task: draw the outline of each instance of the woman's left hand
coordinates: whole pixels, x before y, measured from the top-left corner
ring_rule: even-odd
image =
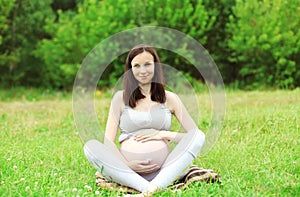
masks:
[[[146,142],[152,140],[166,140],[166,131],[161,131],[154,129],[146,129],[144,130],[138,132],[138,133],[134,135],[134,139],[137,141],[142,142]]]

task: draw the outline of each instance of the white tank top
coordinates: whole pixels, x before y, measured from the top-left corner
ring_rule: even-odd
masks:
[[[170,111],[165,105],[166,104],[159,104],[152,107],[152,109],[148,112],[146,112],[135,110],[128,106],[125,106],[120,118],[120,125],[119,123],[121,133],[119,137],[119,142],[121,142],[129,138],[137,132],[144,129],[168,130],[172,127],[171,126],[172,115]]]

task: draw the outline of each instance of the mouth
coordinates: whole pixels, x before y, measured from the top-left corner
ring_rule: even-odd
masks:
[[[147,79],[148,76],[140,76],[141,79]]]

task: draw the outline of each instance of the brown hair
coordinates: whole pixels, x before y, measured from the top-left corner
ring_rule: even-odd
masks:
[[[138,84],[138,82],[133,75],[131,68],[132,68],[131,63],[134,57],[141,53],[146,52],[148,52],[153,56],[155,65],[154,70],[154,75],[151,84],[151,100],[154,101],[161,103],[165,103],[166,99],[164,84],[164,79],[163,72],[159,57],[158,57],[157,53],[154,48],[148,45],[138,45],[131,49],[126,59],[123,86],[124,91],[123,94],[123,98],[125,105],[129,106],[133,108],[135,107],[138,100],[146,97],[141,93],[140,88]]]

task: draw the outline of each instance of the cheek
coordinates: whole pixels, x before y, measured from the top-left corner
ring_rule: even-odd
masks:
[[[155,72],[154,68],[149,68],[148,71],[149,74],[153,77],[155,73]]]
[[[138,71],[136,69],[132,69],[132,73],[135,78],[136,78],[137,74],[138,76]]]

